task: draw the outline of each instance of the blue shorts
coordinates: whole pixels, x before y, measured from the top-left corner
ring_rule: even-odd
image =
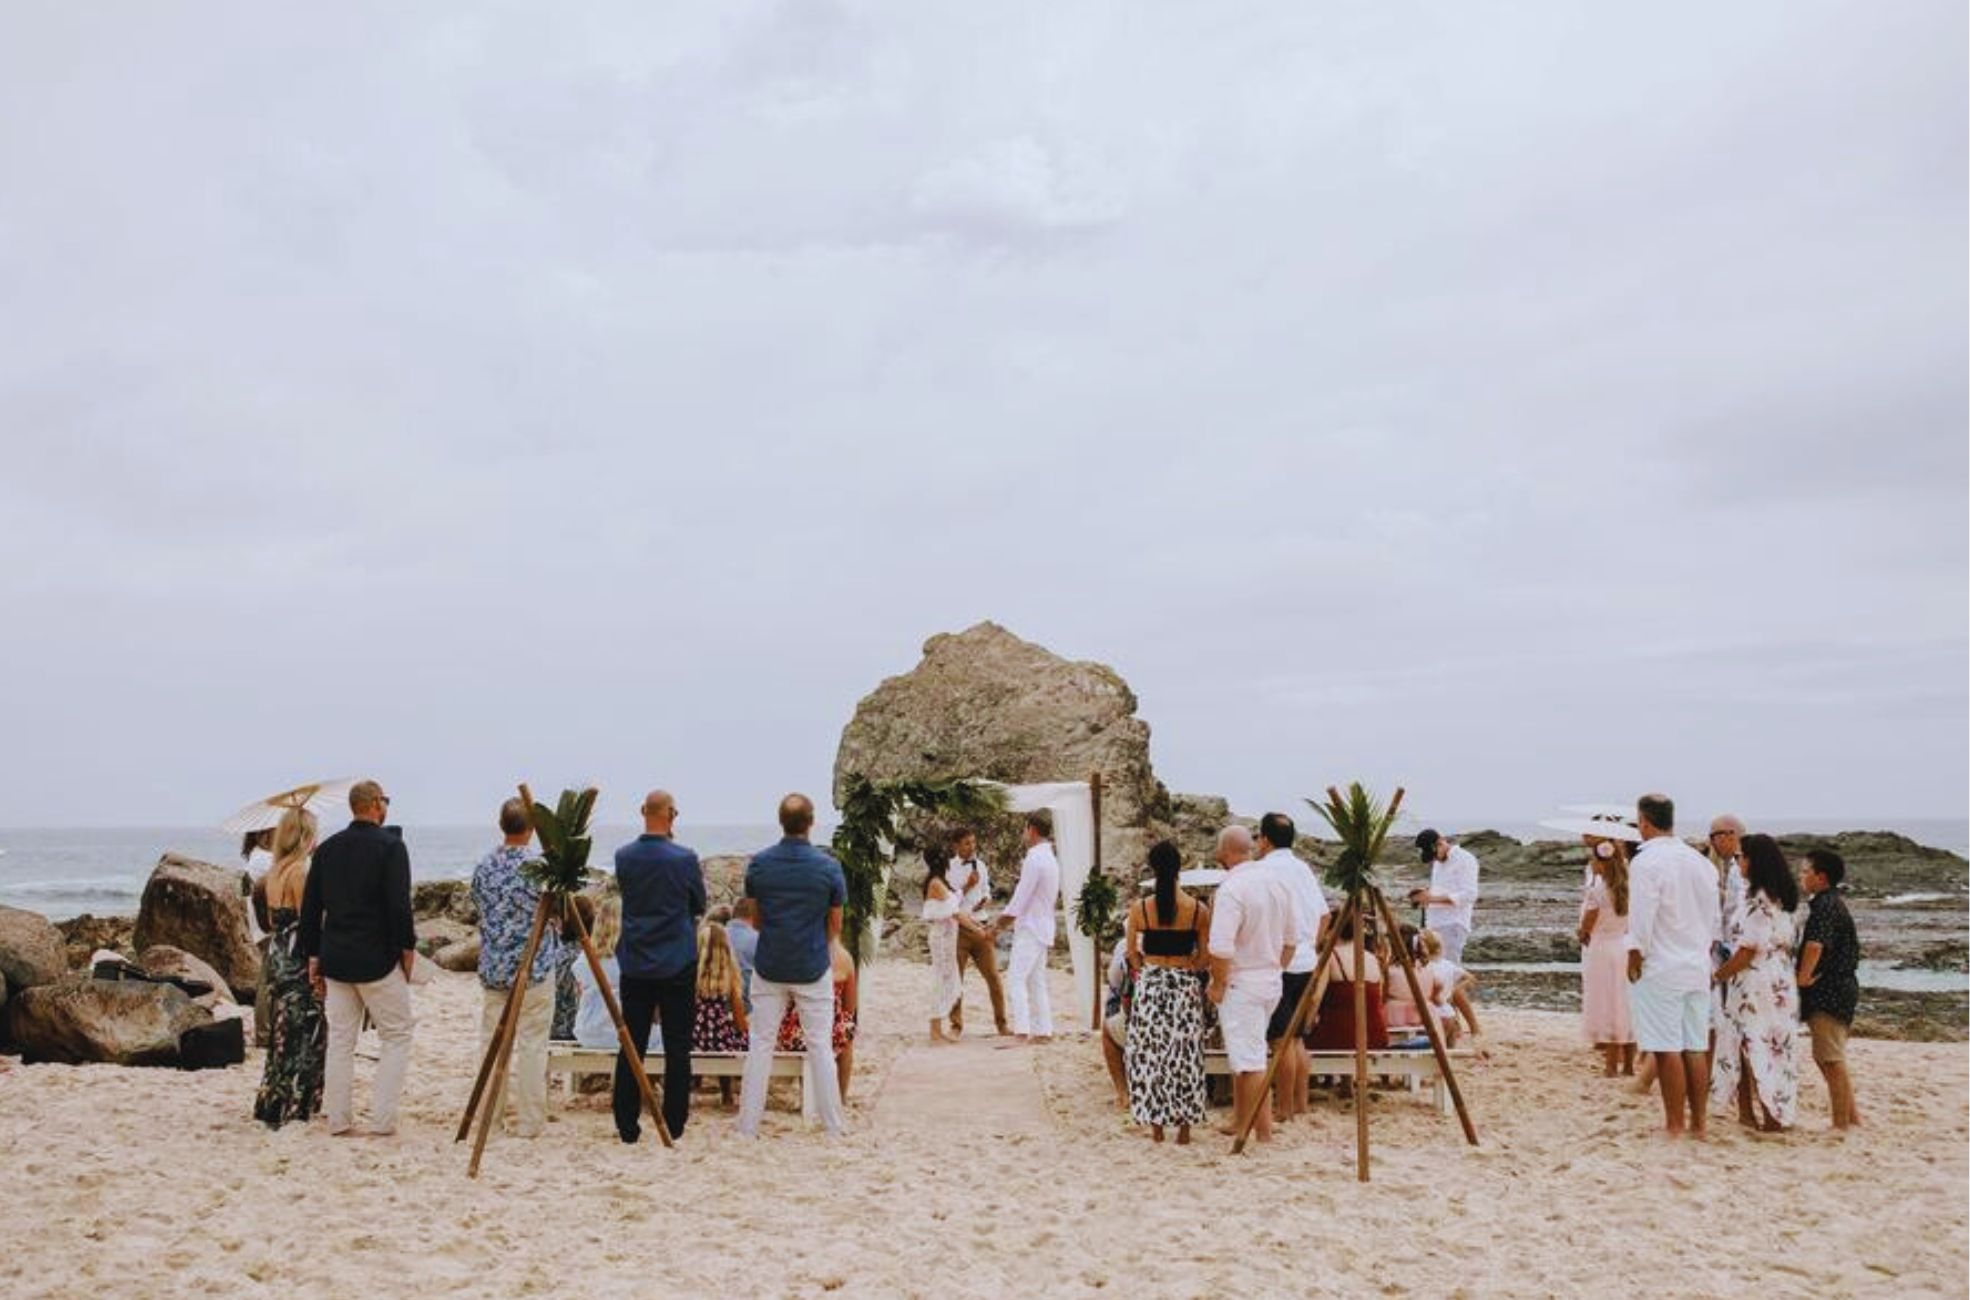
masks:
[[[1664,988],[1646,979],[1629,984],[1632,1022],[1638,1049],[1645,1052],[1700,1052],[1708,1050],[1711,1018],[1711,1002],[1709,989],[1687,992]]]

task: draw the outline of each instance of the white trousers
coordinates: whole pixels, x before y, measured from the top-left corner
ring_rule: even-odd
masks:
[[[752,980],[749,1045],[737,1124],[740,1135],[755,1138],[763,1115],[780,1026],[789,1004],[796,1008],[806,1045],[807,1069],[804,1087],[812,1092],[813,1109],[829,1135],[842,1136],[846,1130],[832,1043],[834,1012],[832,972],[807,984],[785,984],[767,980],[755,969]]]
[[[355,1048],[365,1009],[377,1027],[380,1043],[380,1054],[372,1091],[370,1131],[381,1134],[393,1133],[397,1127],[399,1102],[408,1064],[414,1025],[409,986],[400,968],[393,968],[383,979],[362,983],[326,980],[327,1053],[324,1068],[324,1108],[330,1133],[344,1133],[353,1127],[353,1081]]]
[[[1054,1033],[1047,979],[1048,946],[1026,931],[1015,930],[1010,959],[1007,1001],[1014,1034],[1049,1037]]]
[[[517,1114],[516,1134],[526,1139],[540,1135],[547,1123],[547,1053],[555,1003],[555,985],[550,981],[530,983],[520,1007],[510,1074],[506,1087]],[[482,988],[482,1008],[478,1057],[481,1061],[497,1030],[511,990]]]

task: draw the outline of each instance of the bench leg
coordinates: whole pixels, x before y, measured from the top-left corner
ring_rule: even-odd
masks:
[[[812,1073],[814,1069],[811,1058],[804,1058],[798,1086],[800,1097],[801,1113],[804,1121],[810,1124],[817,1121],[816,1108],[813,1099],[814,1093]]]
[[[1452,1112],[1450,1094],[1440,1074],[1432,1082],[1432,1091],[1436,1109],[1440,1116],[1448,1117]]]

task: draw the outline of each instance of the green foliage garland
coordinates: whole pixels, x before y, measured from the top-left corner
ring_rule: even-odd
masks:
[[[1076,903],[1075,914],[1077,929],[1094,940],[1098,952],[1109,943],[1117,931],[1116,917],[1119,905],[1117,885],[1103,870],[1096,868],[1090,871]]]
[[[1326,871],[1326,884],[1350,896],[1375,884],[1375,864],[1388,833],[1395,821],[1404,793],[1400,788],[1385,808],[1358,781],[1349,785],[1345,796],[1333,787],[1328,788],[1326,801],[1306,800],[1331,828],[1343,847],[1335,863]]]
[[[877,895],[896,835],[899,816],[909,809],[961,821],[979,821],[1004,812],[1005,793],[996,785],[972,780],[874,782],[859,776],[850,779],[841,804],[841,820],[832,838],[832,850],[842,865],[847,886],[843,931],[858,966],[862,958],[861,939],[877,909]]]
[[[570,893],[580,890],[590,877],[587,865],[592,846],[590,822],[599,792],[594,786],[579,791],[563,790],[554,809],[534,800],[529,814],[539,843],[539,855],[523,863],[519,869],[521,878],[546,893]]]

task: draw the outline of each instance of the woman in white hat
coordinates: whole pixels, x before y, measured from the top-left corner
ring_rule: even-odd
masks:
[[[1583,897],[1578,936],[1582,949],[1582,1032],[1587,1041],[1602,1052],[1605,1076],[1635,1075],[1636,1044],[1630,1016],[1625,952],[1628,908],[1628,844],[1639,839],[1638,831],[1621,820],[1606,817],[1544,824],[1577,832],[1588,851],[1589,877]]]

